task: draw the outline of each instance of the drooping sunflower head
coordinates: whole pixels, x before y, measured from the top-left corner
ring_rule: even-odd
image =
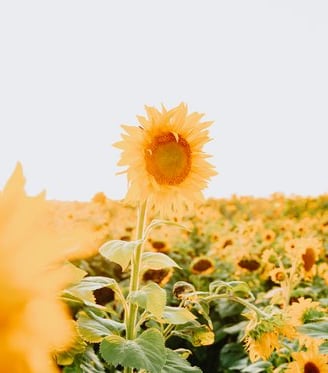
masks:
[[[210,126],[212,122],[200,122],[203,114],[195,113],[188,114],[186,105],[182,104],[168,111],[163,105],[162,112],[152,107],[146,107],[147,117],[137,116],[140,126],[122,126],[126,133],[122,135],[122,141],[113,145],[123,150],[118,165],[127,167],[126,171],[128,178],[129,186],[126,198],[128,203],[142,202],[148,199],[149,203],[156,210],[165,215],[173,211],[178,213],[185,205],[203,201],[202,191],[207,185],[208,179],[216,174],[212,165],[207,161],[208,155],[203,152],[203,146],[210,140],[207,128]]]

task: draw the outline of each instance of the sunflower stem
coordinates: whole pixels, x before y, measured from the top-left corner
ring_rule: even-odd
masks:
[[[140,243],[136,248],[132,259],[131,268],[131,274],[129,290],[129,295],[133,292],[139,290],[140,280],[140,275],[141,259],[143,248],[143,243]],[[126,333],[126,337],[128,340],[132,340],[136,338],[136,330],[137,320],[138,306],[130,301],[128,301],[128,309],[125,315]],[[144,237],[145,223],[146,222],[147,200],[138,205],[137,225],[136,240],[140,240]],[[132,373],[134,368],[128,367],[124,367],[124,373]]]
[[[264,318],[268,318],[271,316],[247,300],[227,293],[222,293],[224,294],[211,295],[204,298],[207,301],[211,301],[221,299],[227,299],[241,304],[247,308],[255,312],[259,317]]]
[[[135,291],[139,290],[140,280],[140,276],[141,258],[143,249],[143,245],[141,242],[136,248],[132,259],[130,284],[129,293],[130,294]],[[130,340],[135,339],[136,335],[136,327],[138,306],[132,302],[128,302],[128,312],[126,316],[126,338]],[[136,239],[140,240],[143,238],[146,220],[147,200],[139,205],[138,210]]]

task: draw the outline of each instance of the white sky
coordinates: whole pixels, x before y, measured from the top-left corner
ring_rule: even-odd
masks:
[[[119,151],[110,145],[120,139],[120,124],[136,124],[136,115],[144,115],[144,104],[158,107],[162,103],[169,108],[182,102],[188,103],[190,111],[205,112],[205,119],[216,121],[210,130],[213,141],[204,149],[213,155],[212,162],[220,173],[210,183],[204,195],[214,197],[229,196],[233,194],[263,196],[276,192],[288,194],[316,195],[328,192],[328,1],[303,0],[211,0],[135,0],[127,1],[81,0],[25,1],[5,0],[0,3],[0,189],[5,184],[17,161],[21,161],[27,178],[27,191],[32,195],[46,188],[48,198],[67,200],[89,200],[97,191],[103,191],[111,199],[121,199],[126,193],[126,177],[116,175]]]

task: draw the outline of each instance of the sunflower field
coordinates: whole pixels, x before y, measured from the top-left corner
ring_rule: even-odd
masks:
[[[147,117],[138,117],[139,126],[123,126],[125,133],[115,146],[123,152],[118,166],[124,166],[129,182],[125,201],[110,200],[103,192],[96,193],[90,202],[47,200],[44,193],[32,197],[26,195],[22,165],[18,164],[0,195],[0,284],[0,316],[1,330],[0,371],[19,373],[114,373],[123,372],[160,373],[189,372],[226,373],[230,372],[313,373],[328,373],[328,194],[314,197],[288,196],[276,193],[267,198],[236,196],[226,199],[204,199],[202,192],[215,172],[202,148],[210,140],[208,129],[212,122],[201,122],[202,114],[188,112],[185,103],[171,110],[146,107]]]

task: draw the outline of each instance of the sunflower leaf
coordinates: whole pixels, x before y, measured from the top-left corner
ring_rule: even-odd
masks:
[[[72,286],[66,289],[64,294],[72,296],[77,298],[83,301],[83,303],[87,305],[89,303],[95,303],[95,299],[93,291],[99,289],[106,287],[111,288],[115,291],[115,288],[118,286],[115,280],[107,277],[99,276],[90,276],[82,279],[79,283]]]
[[[151,328],[142,333],[139,337],[134,340],[127,340],[122,337],[115,335],[104,338],[100,345],[100,352],[103,358],[109,363],[115,366],[120,365],[127,367],[135,368],[139,370],[143,369],[151,373],[157,373],[162,371],[166,358],[164,340],[163,336],[157,329]]]
[[[111,331],[99,322],[91,318],[84,312],[80,312],[78,316],[77,322],[78,328],[79,333],[83,339],[87,342],[92,343],[97,343],[101,342],[104,337],[112,334]]]
[[[72,365],[64,367],[63,373],[105,373],[105,369],[102,363],[97,355],[91,346],[89,346],[85,353],[77,355]]]
[[[127,242],[122,240],[111,240],[102,245],[99,250],[100,254],[107,259],[120,265],[123,271],[126,271],[132,258],[135,248],[143,242],[142,240],[132,241]]]
[[[161,318],[163,313],[166,302],[166,291],[159,286],[155,283],[149,283],[137,291],[132,292],[129,297],[130,301],[134,303],[145,309],[151,313],[157,318]]]
[[[316,338],[328,339],[328,322],[324,322],[308,323],[297,328],[299,332],[310,336]]]
[[[182,358],[180,354],[170,349],[166,348],[166,359],[164,367],[162,368],[161,373],[174,373],[178,372],[183,373],[202,373],[201,369],[195,366],[191,366],[189,362],[186,359]]]
[[[150,252],[146,252],[142,254],[142,265],[141,270],[144,271],[148,269],[157,270],[165,268],[169,268],[174,267],[181,268],[175,261],[168,256],[162,253]]]
[[[197,326],[193,325],[185,327],[182,328],[184,329],[177,329],[172,332],[172,335],[175,335],[187,340],[194,346],[198,347],[199,346],[207,346],[213,344],[215,339],[215,336],[213,332],[208,326],[204,325]]]
[[[271,371],[268,369],[272,368],[272,364],[270,362],[266,361],[258,361],[248,366],[241,370],[241,372],[246,373],[261,373]],[[230,366],[230,369],[233,369],[234,367],[235,366]]]
[[[187,309],[182,307],[176,307],[166,306],[164,309],[163,315],[163,319],[168,323],[176,325],[184,324],[188,322],[194,321],[197,317]]]
[[[76,292],[76,293],[88,291],[92,291],[106,287],[111,288],[115,287],[118,283],[113,279],[108,277],[100,276],[90,276],[84,278],[77,284],[73,286],[68,289],[69,290],[73,293]]]

